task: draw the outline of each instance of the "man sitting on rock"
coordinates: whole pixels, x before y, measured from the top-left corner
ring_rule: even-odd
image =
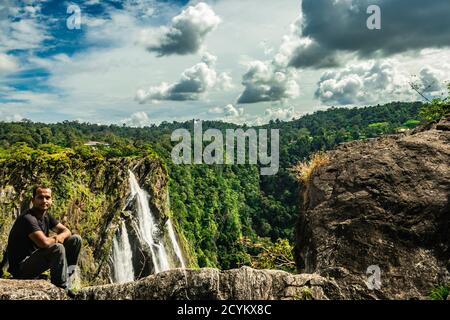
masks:
[[[8,241],[7,251],[9,267],[9,271],[15,278],[22,279],[32,279],[36,278],[50,268],[51,282],[55,285],[69,291],[68,278],[68,269],[73,273],[75,270],[81,246],[81,237],[77,235],[72,235],[70,230],[60,223],[52,216],[48,212],[52,204],[52,192],[50,188],[45,186],[37,186],[33,190],[32,208],[27,210],[20,215],[15,222],[11,230]],[[49,230],[55,231],[56,235],[49,237]]]

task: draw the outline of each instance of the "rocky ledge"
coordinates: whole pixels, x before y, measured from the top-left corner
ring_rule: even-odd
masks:
[[[149,276],[138,281],[122,284],[115,284],[83,288],[77,295],[77,299],[89,300],[130,299],[137,300],[141,299],[164,300],[182,299],[191,300],[282,300],[309,299],[327,299],[338,298],[338,288],[333,281],[314,274],[304,274],[296,275],[281,271],[269,270],[255,270],[247,267],[243,268],[224,271],[209,268],[201,269],[176,269]]]
[[[335,282],[315,274],[302,274],[296,275],[281,271],[269,270],[256,270],[246,267],[224,271],[209,268],[201,269],[175,269],[149,276],[134,282],[87,287],[78,291],[75,299],[82,300],[206,300],[293,300],[316,299],[337,299],[341,297],[340,292]],[[0,299],[21,299],[54,300],[67,299],[64,291],[55,287],[45,280],[0,280]]]
[[[65,291],[53,285],[49,282],[44,280],[20,280],[0,279],[0,300],[63,300],[67,299]]]

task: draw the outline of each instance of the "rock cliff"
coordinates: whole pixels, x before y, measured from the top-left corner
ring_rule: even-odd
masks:
[[[403,299],[426,298],[433,287],[449,281],[450,259],[450,116],[437,123],[400,135],[388,136],[371,140],[347,143],[328,153],[330,160],[328,164],[316,169],[303,191],[304,205],[296,228],[297,262],[299,271],[315,273],[335,278],[345,297],[358,299],[373,298]],[[370,290],[364,281],[379,280],[379,289]]]

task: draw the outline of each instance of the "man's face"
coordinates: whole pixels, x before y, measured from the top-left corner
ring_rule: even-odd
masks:
[[[32,200],[33,206],[39,209],[44,211],[49,209],[51,207],[52,203],[52,198],[51,189],[45,188],[38,188],[36,191],[36,195]]]

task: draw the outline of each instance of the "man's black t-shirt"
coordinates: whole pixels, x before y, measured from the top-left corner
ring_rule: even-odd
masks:
[[[9,235],[7,250],[8,254],[9,272],[14,275],[18,272],[20,263],[27,257],[31,255],[33,251],[37,250],[38,248],[34,242],[29,237],[30,234],[36,231],[43,231],[48,238],[49,231],[59,223],[54,217],[47,213],[40,219],[31,214],[32,209],[28,209],[23,214],[18,217],[13,226]]]

